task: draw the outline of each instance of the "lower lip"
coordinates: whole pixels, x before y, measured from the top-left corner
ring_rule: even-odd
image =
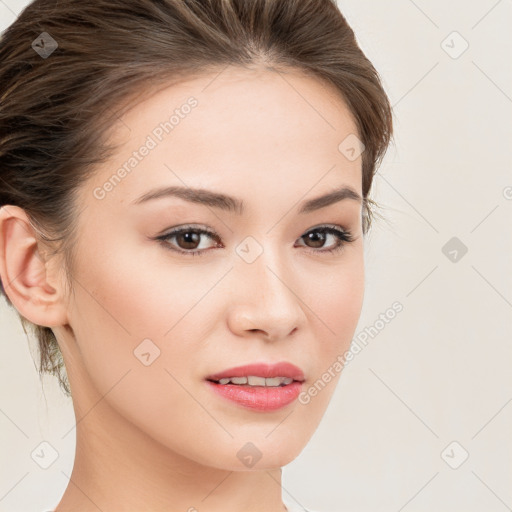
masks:
[[[227,399],[241,406],[260,411],[271,411],[279,409],[295,401],[300,393],[302,385],[301,382],[295,381],[285,386],[273,387],[237,385],[231,384],[222,385],[211,381],[206,381],[215,392]]]

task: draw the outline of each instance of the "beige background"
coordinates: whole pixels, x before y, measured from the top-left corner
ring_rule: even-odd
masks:
[[[387,220],[376,222],[366,248],[367,277],[365,302],[356,334],[375,328],[367,343],[346,368],[322,424],[302,454],[284,470],[283,485],[286,498],[319,511],[503,511],[512,508],[512,383],[510,365],[512,358],[512,132],[511,1],[417,0],[340,0],[339,4],[356,33],[361,46],[378,69],[395,110],[396,145],[390,149],[375,183],[374,197],[382,206]],[[56,505],[66,486],[73,465],[74,441],[74,417],[70,402],[63,397],[52,379],[46,380],[43,394],[24,334],[14,313],[0,302],[1,349],[0,368],[0,511],[45,511]],[[50,468],[42,469],[30,458],[31,453],[44,439],[56,447],[60,456]],[[0,30],[11,23],[27,2],[0,0]],[[376,322],[398,300],[404,309],[382,329]],[[464,256],[456,246],[441,250],[453,236],[469,249]],[[470,47],[454,59],[466,40]]]

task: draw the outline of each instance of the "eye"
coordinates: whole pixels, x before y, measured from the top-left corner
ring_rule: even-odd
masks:
[[[162,241],[165,247],[170,250],[193,256],[198,255],[203,255],[206,251],[205,247],[200,247],[201,237],[208,236],[209,238],[220,242],[220,238],[214,233],[201,228],[185,226],[181,228],[173,230],[166,234],[158,237],[155,239]],[[179,247],[177,249],[171,246],[173,245],[168,242],[174,239],[177,246]]]
[[[345,245],[354,241],[352,234],[346,229],[333,225],[326,226],[322,226],[314,228],[309,231],[299,239],[313,245],[306,246],[314,252],[325,252],[332,253],[341,250]],[[324,247],[329,237],[334,237],[334,244],[329,246],[327,249],[317,250],[320,247]]]
[[[185,226],[173,230],[163,235],[154,238],[160,241],[166,249],[171,250],[189,256],[203,255],[208,251],[207,247],[201,246],[201,237],[206,237],[217,242],[210,248],[219,248],[223,247],[219,236],[214,232],[201,228],[189,226]],[[324,225],[312,229],[298,239],[308,243],[305,247],[309,250],[315,253],[332,253],[340,250],[348,243],[352,242],[354,239],[349,231],[340,226],[332,225]],[[334,244],[329,244],[327,249],[323,248],[331,237],[334,239]]]

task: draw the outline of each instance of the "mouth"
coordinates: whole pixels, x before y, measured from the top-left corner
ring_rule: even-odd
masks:
[[[279,387],[291,384],[294,380],[293,378],[285,377],[280,376],[276,377],[267,378],[259,376],[251,376],[244,377],[238,377],[222,378],[218,380],[212,379],[206,379],[211,382],[215,382],[221,385],[234,384],[232,385],[246,386],[253,387],[251,386],[270,387]]]
[[[305,379],[302,370],[288,362],[282,362],[275,364],[260,363],[236,367],[206,377],[206,381],[212,390],[222,397],[237,405],[247,408],[260,411],[272,411],[283,407],[293,402],[298,397]]]

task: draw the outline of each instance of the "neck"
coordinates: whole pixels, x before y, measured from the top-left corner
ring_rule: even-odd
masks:
[[[68,486],[55,512],[68,512],[78,510],[85,512],[97,512],[145,510],[149,511],[218,512],[244,511],[259,512],[284,512],[286,509],[281,500],[281,469],[240,471],[231,471],[203,465],[170,450],[147,435],[111,408],[105,400],[101,400],[91,409],[80,412],[74,407],[77,418],[75,462]]]

